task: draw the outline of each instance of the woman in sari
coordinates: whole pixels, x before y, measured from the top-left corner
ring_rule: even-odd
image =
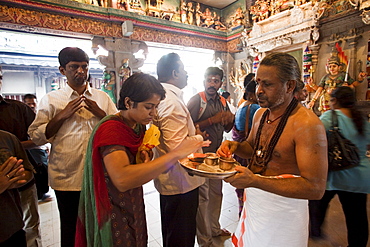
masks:
[[[121,88],[117,114],[105,117],[95,128],[90,138],[89,145],[87,149],[83,183],[81,194],[75,246],[147,246],[147,233],[142,185],[154,178],[166,170],[179,159],[184,157],[200,148],[204,142],[193,140],[186,140],[171,152],[152,161],[151,151],[139,151],[146,131],[146,125],[151,122],[156,113],[157,106],[165,96],[165,91],[162,86],[154,77],[141,73],[136,73],[125,81]],[[145,162],[138,165],[136,160],[141,160]]]
[[[257,100],[255,93],[256,83],[252,77],[249,82],[245,82],[246,86],[245,87],[245,91],[243,97],[244,101],[238,108],[235,115],[235,122],[232,131],[232,137],[233,141],[244,142],[247,138],[250,130],[252,126],[252,122],[254,114],[260,107]],[[244,189],[235,189],[238,198],[239,206],[239,217],[241,214],[244,202],[243,198],[244,196]],[[247,160],[244,159],[234,154],[234,158],[243,166],[247,166]]]

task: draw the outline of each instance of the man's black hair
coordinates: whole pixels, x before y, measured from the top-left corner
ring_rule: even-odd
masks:
[[[89,58],[87,54],[81,49],[77,47],[65,47],[59,52],[58,59],[61,67],[62,66],[64,68],[67,66],[65,65],[72,61],[79,62],[85,62],[89,63]]]

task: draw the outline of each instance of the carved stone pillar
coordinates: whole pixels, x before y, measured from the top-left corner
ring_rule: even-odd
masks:
[[[311,51],[312,57],[311,56],[312,60],[312,78],[315,80],[313,81],[317,81],[315,77],[315,73],[317,68],[318,60],[318,55],[320,47],[320,45],[316,44],[314,44],[310,46],[309,47]]]
[[[106,73],[110,74],[115,77],[114,80],[116,85],[114,94],[115,94],[117,99],[118,99],[120,88],[121,90],[121,79],[119,75],[121,74],[122,67],[127,64],[128,70],[130,74],[134,72],[140,72],[140,68],[144,63],[146,56],[148,52],[148,48],[145,42],[133,40],[126,38],[95,37],[94,37],[92,41],[92,48],[95,54],[98,49],[99,49],[99,45],[108,51],[108,56],[98,56],[98,60],[102,65],[106,66]],[[136,58],[134,54],[143,49],[144,58]]]
[[[221,62],[221,68],[224,72],[225,80],[224,78],[224,83],[222,86],[224,90],[229,91],[230,86],[230,82],[229,75],[232,67],[231,64],[233,65],[234,63],[234,61],[230,59],[230,55],[229,53],[219,52],[216,51],[214,54],[214,58],[215,64],[219,59]]]
[[[357,42],[360,37],[361,36],[356,35],[355,36],[347,38],[346,40],[348,44],[349,50],[349,60],[350,64],[349,65],[350,67],[348,71],[349,71],[349,75],[354,79],[357,80],[357,76],[359,71],[356,71],[357,53]]]

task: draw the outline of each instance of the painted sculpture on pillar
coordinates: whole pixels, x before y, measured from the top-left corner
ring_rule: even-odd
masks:
[[[330,98],[330,93],[336,88],[342,86],[348,86],[352,88],[357,86],[366,78],[367,74],[363,72],[359,73],[357,80],[352,79],[348,73],[350,64],[348,59],[345,55],[338,43],[337,43],[333,50],[329,59],[326,66],[327,74],[323,76],[318,85],[316,85],[310,77],[308,80],[308,82],[312,89],[316,91],[310,102],[307,107],[312,109],[314,106],[316,101],[318,100],[318,110],[322,113],[326,111],[330,110],[329,102]]]
[[[129,59],[127,58],[123,60],[122,59],[122,64],[119,70],[120,83],[121,87],[122,85],[127,78],[131,76],[132,72],[130,67],[129,66]]]
[[[103,82],[101,86],[102,91],[106,92],[115,104],[117,103],[116,96],[116,86],[115,73],[116,72],[112,71],[109,72],[105,70],[103,76]]]

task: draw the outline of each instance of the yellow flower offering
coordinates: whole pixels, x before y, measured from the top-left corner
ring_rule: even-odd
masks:
[[[143,161],[140,156],[141,151],[149,151],[153,149],[156,146],[160,144],[159,140],[160,134],[158,127],[152,124],[148,130],[146,130],[143,140],[143,142],[139,148],[136,156],[136,160],[137,164],[142,163],[143,163]]]

